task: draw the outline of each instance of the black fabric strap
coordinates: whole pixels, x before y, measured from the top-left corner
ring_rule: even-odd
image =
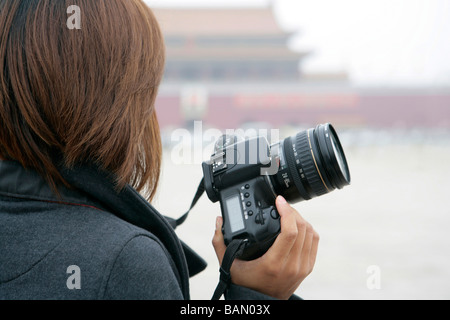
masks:
[[[166,218],[173,228],[175,229],[184,222],[187,218],[190,212],[195,205],[203,194],[205,190],[204,183],[204,179],[202,179],[198,187],[195,195],[190,206],[189,210],[179,218],[178,219],[174,219],[166,217]]]
[[[202,258],[198,254],[185,244],[186,243],[181,242],[183,247],[187,262],[189,271],[189,276],[191,277],[199,273],[204,270],[207,266],[207,262]],[[195,195],[189,208],[187,212],[177,219],[165,216],[165,218],[172,227],[174,230],[185,221],[193,207],[194,207],[203,194],[205,190],[204,185],[204,179],[202,179],[198,187]]]
[[[218,284],[213,295],[212,300],[219,300],[228,288],[231,283],[231,275],[230,271],[233,261],[234,263],[235,258],[239,256],[242,252],[246,245],[248,241],[247,239],[236,239],[231,241],[226,250],[222,262],[222,264],[219,270],[220,272],[220,279]]]

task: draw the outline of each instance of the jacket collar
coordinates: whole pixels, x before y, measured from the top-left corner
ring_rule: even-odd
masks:
[[[17,161],[4,161],[0,161],[0,194],[5,196],[41,201],[58,202],[90,206],[105,210],[103,205],[88,195],[74,188],[71,189],[64,186],[58,186],[59,197],[54,191],[43,177],[33,170],[22,167]]]

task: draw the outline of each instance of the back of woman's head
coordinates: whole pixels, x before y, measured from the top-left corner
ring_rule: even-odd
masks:
[[[159,129],[154,108],[155,99],[164,68],[164,44],[158,24],[150,9],[140,0],[0,0],[0,157],[20,162],[24,167],[38,170],[54,187],[64,182],[57,170],[57,159],[63,159],[63,164],[70,167],[79,163],[91,162],[116,175],[119,188],[128,183],[140,191],[147,187],[149,198],[153,197],[159,176],[161,152]],[[73,18],[68,8],[72,5],[79,6],[79,28],[68,28],[68,20]]]

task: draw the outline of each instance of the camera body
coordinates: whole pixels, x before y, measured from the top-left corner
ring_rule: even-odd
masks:
[[[222,229],[226,246],[234,239],[247,239],[248,242],[240,258],[244,260],[253,260],[268,250],[273,243],[280,231],[280,217],[275,206],[276,194],[268,178],[267,172],[277,160],[270,157],[270,147],[265,137],[258,137],[243,141],[237,141],[237,137],[224,135],[221,139],[229,140],[216,148],[216,153],[212,155],[211,160],[202,164],[205,182],[205,191],[212,202],[220,201],[221,209],[224,222]]]

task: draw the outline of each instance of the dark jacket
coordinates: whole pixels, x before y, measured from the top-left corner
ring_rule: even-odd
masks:
[[[189,299],[189,276],[203,270],[206,265],[178,239],[173,229],[166,219],[161,215],[130,186],[116,193],[112,177],[92,166],[81,166],[71,170],[61,169],[62,175],[74,188],[59,187],[59,197],[54,194],[48,184],[34,171],[26,170],[17,163],[10,161],[0,161],[0,299]],[[270,299],[270,297],[248,289],[232,285],[225,295],[229,299]]]

